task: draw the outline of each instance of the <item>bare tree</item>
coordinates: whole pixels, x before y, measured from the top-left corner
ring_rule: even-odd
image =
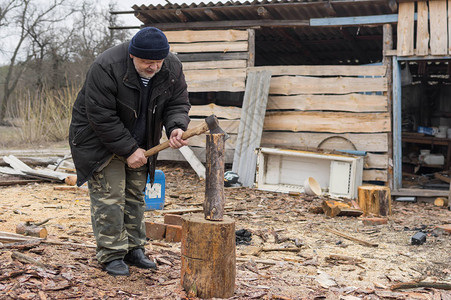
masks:
[[[30,37],[33,32],[40,31],[39,28],[44,28],[50,24],[55,23],[64,19],[58,13],[59,8],[69,0],[53,0],[50,4],[44,5],[40,2],[39,6],[36,0],[22,0],[13,3],[9,6],[5,6],[10,9],[4,13],[3,20],[8,20],[7,25],[10,32],[14,31],[14,35],[11,39],[14,43],[13,49],[9,56],[8,68],[4,79],[3,94],[0,100],[0,123],[4,122],[7,106],[11,96],[17,85],[21,76],[27,69],[27,65],[34,55],[32,47],[25,48],[30,45]]]

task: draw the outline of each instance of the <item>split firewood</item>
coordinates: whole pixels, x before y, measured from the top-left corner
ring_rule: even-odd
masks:
[[[357,217],[363,214],[363,211],[359,209],[353,208],[349,205],[345,203],[337,201],[331,200],[324,200],[322,204],[322,207],[325,214],[330,217],[341,216],[353,216]]]
[[[435,174],[434,172],[434,177],[446,183],[450,183],[450,178],[441,174],[437,172]]]
[[[154,256],[154,259],[160,264],[165,264],[170,266],[173,267],[174,265],[169,261],[160,256]]]
[[[285,236],[280,236],[278,232],[274,230],[270,232],[272,233],[271,234],[275,237],[274,238],[276,244],[282,243],[288,240],[289,240],[289,238]]]
[[[23,263],[28,264],[32,264],[42,268],[46,268],[46,266],[42,263],[35,259],[22,253],[15,251],[11,253],[11,256],[12,258],[17,260]]]
[[[0,242],[7,243],[12,243],[28,241],[28,240],[35,239],[35,238],[22,235],[14,233],[6,232],[0,232]]]
[[[16,227],[16,233],[24,235],[37,237],[42,238],[46,238],[48,234],[47,230],[45,227],[37,226],[28,220],[27,222],[17,224]]]
[[[42,240],[40,239],[29,239],[31,240],[20,241],[22,242],[10,243],[4,244],[0,243],[0,250],[12,249],[23,250],[27,250],[35,247],[41,244]]]
[[[70,242],[64,242],[48,240],[42,240],[43,243],[57,245],[66,245],[76,247],[92,248],[96,248],[96,245],[87,244],[83,244]]]
[[[241,255],[246,255],[259,256],[263,250],[263,248],[261,247],[254,246],[250,246],[245,248],[244,249],[241,253]]]
[[[264,232],[261,230],[254,230],[253,229],[252,234],[259,236],[264,242],[267,242],[268,238],[268,235]]]
[[[362,263],[362,260],[357,258],[347,256],[339,255],[330,255],[324,259],[328,262],[334,263],[349,264],[356,265]]]
[[[275,265],[280,262],[272,260],[256,260],[252,259],[244,258],[237,257],[236,260],[238,262],[248,262],[252,261],[256,263],[259,263],[269,265]]]
[[[365,246],[376,247],[378,247],[378,244],[365,241],[351,236],[347,235],[335,230],[329,228],[325,228],[325,230],[329,232],[337,235],[349,240],[356,242]]]
[[[276,300],[294,300],[293,298],[289,298],[284,296],[276,295],[273,294],[271,297],[271,299]]]
[[[391,290],[409,289],[418,288],[433,288],[438,289],[451,290],[451,285],[450,283],[440,282],[404,282],[406,283],[401,283],[395,284],[390,287]]]
[[[443,207],[448,206],[449,201],[448,198],[445,198],[439,197],[434,200],[434,205],[439,207]]]
[[[269,248],[264,247],[263,249],[262,247],[262,251],[267,252],[276,251],[280,251],[295,252],[299,252],[300,250],[300,248],[294,247],[281,248],[277,248],[267,247]]]
[[[160,242],[153,241],[152,240],[151,245],[167,248],[172,248],[172,245],[167,244]]]
[[[70,186],[75,186],[77,182],[77,176],[75,175],[69,175],[71,176],[67,176],[64,181],[65,181],[66,184]]]

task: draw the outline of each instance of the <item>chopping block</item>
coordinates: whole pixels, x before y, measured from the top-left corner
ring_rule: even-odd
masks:
[[[181,284],[189,297],[212,298],[230,298],[234,295],[236,273],[235,222],[232,218],[224,216],[224,206],[225,202],[224,195],[224,134],[209,134],[206,138],[206,185],[205,200],[203,206],[203,214],[197,214],[182,217],[181,258]]]
[[[358,186],[358,203],[360,207],[363,211],[365,216],[370,215],[383,216],[387,216],[392,214],[392,208],[390,188],[386,186],[368,185]]]
[[[235,287],[236,268],[235,222],[232,218],[225,216],[222,221],[214,221],[206,220],[202,214],[194,214],[182,217],[181,263],[181,284],[189,297],[212,298],[229,298],[233,296]]]

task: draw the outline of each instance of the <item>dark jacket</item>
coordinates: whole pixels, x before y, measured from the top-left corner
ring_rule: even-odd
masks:
[[[85,82],[74,104],[69,132],[69,142],[77,173],[77,185],[79,186],[86,182],[96,170],[111,158],[113,154],[124,157],[131,155],[138,147],[137,141],[133,138],[131,133],[140,112],[140,96],[143,91],[139,76],[136,71],[133,62],[128,53],[128,41],[110,49],[101,54],[94,62],[89,71]],[[188,113],[190,108],[187,89],[181,63],[175,55],[169,53],[162,66],[161,70],[151,80],[152,84],[147,116],[148,149],[158,144],[161,137],[162,128],[164,124],[168,137],[173,129],[180,128],[186,131],[189,121]],[[149,158],[149,171],[152,181],[154,173],[157,154]]]

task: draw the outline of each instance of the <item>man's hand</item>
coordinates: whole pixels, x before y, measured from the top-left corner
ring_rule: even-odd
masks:
[[[138,148],[132,155],[127,158],[127,165],[131,168],[138,168],[146,164],[147,163],[147,159],[144,154],[145,152],[145,150],[141,148]]]
[[[177,149],[182,147],[188,145],[188,141],[182,139],[182,136],[184,132],[182,129],[176,128],[178,129],[174,129],[171,133],[169,141],[169,146],[172,148]]]

